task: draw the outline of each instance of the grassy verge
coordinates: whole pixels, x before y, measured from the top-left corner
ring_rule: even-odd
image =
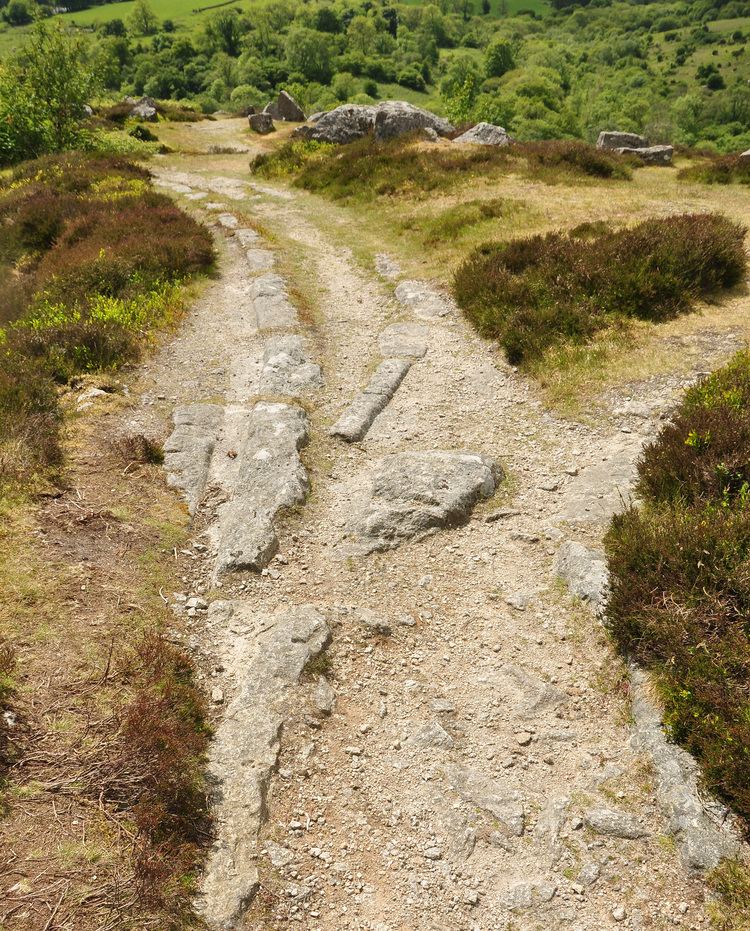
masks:
[[[484,244],[474,251],[457,270],[454,281],[455,299],[482,334],[500,341],[510,362],[528,365],[542,358],[549,349],[564,344],[585,344],[602,330],[620,328],[629,318],[661,322],[689,309],[694,298],[739,283],[747,265],[743,244],[745,229],[718,214],[695,214],[648,220],[626,230],[610,231],[604,223],[584,224],[567,233],[553,233],[505,242]]]
[[[654,671],[665,705],[665,719],[673,737],[699,758],[708,785],[723,796],[745,820],[750,818],[750,786],[746,777],[750,763],[750,641],[747,621],[750,605],[747,569],[750,547],[750,352],[740,352],[730,364],[687,392],[673,420],[645,451],[639,466],[640,508],[630,508],[613,520],[606,542],[613,589],[608,611],[613,633],[622,648]]]
[[[5,886],[0,916],[3,928],[42,931],[55,904],[60,928],[72,924],[85,931],[107,927],[156,927],[176,931],[200,926],[190,909],[194,877],[209,838],[203,759],[209,736],[205,705],[191,658],[171,641],[175,621],[159,592],[179,590],[181,567],[172,554],[186,546],[186,518],[176,498],[168,491],[149,448],[134,462],[134,443],[115,440],[131,415],[125,400],[111,394],[106,401],[109,417],[80,417],[70,426],[65,443],[70,490],[32,506],[19,501],[3,511],[0,538],[4,556],[0,572],[0,630],[15,652],[5,698],[13,715],[6,722],[0,829],[0,862],[12,862],[16,883]]]
[[[167,637],[176,622],[160,592],[180,589],[178,547],[185,547],[187,517],[164,483],[155,439],[129,435],[127,401],[115,392],[99,400],[108,416],[63,417],[71,395],[60,389],[88,374],[109,372],[137,359],[159,329],[180,313],[182,283],[213,265],[214,253],[210,234],[151,187],[148,173],[128,160],[71,153],[24,164],[0,180],[0,281],[4,295],[0,326],[0,711],[0,810],[0,862],[11,864],[16,883],[3,887],[0,926],[35,931],[74,925],[84,931],[109,927],[157,927],[174,931],[200,926],[191,909],[191,886],[209,835],[202,761],[209,736],[205,704],[192,660]],[[44,497],[29,498],[36,479],[65,464],[64,479]]]
[[[59,463],[59,416],[55,385],[87,372],[110,370],[138,358],[151,333],[174,317],[179,307],[179,283],[212,265],[214,254],[210,234],[164,196],[151,190],[148,172],[123,158],[70,154],[25,163],[0,182],[0,282],[4,295],[0,321],[0,354],[0,486],[29,479],[34,472]]]
[[[433,192],[447,190],[476,178],[497,178],[513,173],[550,183],[568,182],[589,179],[628,179],[631,175],[627,160],[615,154],[602,151],[581,142],[556,141],[520,144],[504,148],[486,146],[421,143],[410,138],[402,138],[381,143],[368,137],[346,146],[335,147],[290,141],[271,153],[256,157],[250,167],[260,177],[294,176],[294,185],[343,201],[370,201],[380,197],[423,196]]]

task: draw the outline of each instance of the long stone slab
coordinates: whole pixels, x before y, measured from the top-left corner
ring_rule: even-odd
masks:
[[[392,358],[384,360],[375,371],[368,384],[359,395],[357,395],[330,430],[331,435],[339,437],[347,442],[353,442],[363,439],[377,416],[388,404],[411,367],[413,359]]]
[[[217,437],[223,421],[224,412],[220,405],[196,403],[177,407],[173,414],[174,429],[164,445],[164,466],[168,473],[167,481],[169,485],[184,492],[190,515],[194,515],[202,497],[208,476],[210,463]]]
[[[728,809],[714,797],[701,791],[698,764],[689,753],[668,740],[664,730],[661,711],[654,702],[648,674],[632,662],[629,667],[630,691],[633,719],[632,747],[650,757],[657,779],[657,798],[663,814],[667,818],[670,832],[676,838],[682,862],[691,872],[700,873],[715,868],[722,859],[737,857],[741,848],[738,832],[733,829]],[[601,557],[581,544],[569,543],[561,547],[556,566],[558,574],[566,581],[573,592],[586,600],[600,613],[605,613],[609,586],[607,566]]]
[[[208,626],[224,630],[246,626],[252,629],[224,659],[225,670],[235,681],[237,689],[216,732],[209,754],[209,776],[215,787],[214,811],[216,838],[209,857],[198,907],[209,927],[218,931],[235,927],[258,890],[258,834],[266,818],[266,802],[269,783],[278,758],[282,726],[294,704],[294,689],[306,664],[324,650],[330,640],[330,631],[323,616],[311,605],[281,609],[277,614],[256,616],[248,603],[223,601],[211,604],[208,616]]]
[[[298,325],[298,318],[295,308],[289,301],[284,280],[278,274],[270,273],[259,276],[251,285],[251,295],[253,299],[253,306],[256,316],[258,330],[262,332],[276,329],[289,328]]]
[[[270,338],[264,347],[263,366],[259,384],[261,394],[297,397],[323,386],[323,379],[320,366],[312,362],[308,357],[305,339],[296,335],[285,335]]]
[[[724,858],[735,858],[740,852],[739,837],[725,821],[729,811],[721,803],[707,795],[702,797],[699,788],[699,770],[695,759],[683,749],[668,741],[663,729],[660,712],[651,699],[647,673],[632,663],[630,669],[630,688],[634,726],[632,743],[635,748],[647,753],[653,764],[657,779],[657,798],[662,811],[669,821],[669,828],[677,840],[682,861],[687,868],[697,873],[712,869]]]
[[[303,502],[309,489],[309,479],[298,452],[308,439],[309,421],[304,411],[297,406],[281,403],[258,402],[251,412],[241,454],[235,489],[231,499],[222,506],[220,518],[220,537],[215,574],[246,569],[259,570],[266,566],[278,549],[278,540],[273,521],[280,510]]]

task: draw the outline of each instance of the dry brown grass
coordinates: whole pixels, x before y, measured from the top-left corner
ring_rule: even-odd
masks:
[[[11,703],[19,723],[10,729],[8,784],[2,796],[6,814],[0,824],[0,926],[9,931],[40,931],[57,926],[84,930],[121,928],[188,929],[195,925],[189,906],[191,878],[206,842],[205,797],[198,768],[206,738],[200,697],[191,683],[192,662],[163,639],[163,633],[177,624],[159,592],[179,590],[180,565],[173,555],[186,539],[186,516],[173,494],[166,489],[160,467],[138,461],[124,468],[122,446],[108,442],[126,414],[122,398],[108,396],[109,417],[89,415],[72,423],[66,449],[69,465],[65,490],[35,506],[18,501],[3,514],[0,542],[5,555],[0,573],[0,632],[13,647],[17,663]]]

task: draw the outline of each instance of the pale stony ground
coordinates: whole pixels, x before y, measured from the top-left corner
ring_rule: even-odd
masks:
[[[518,374],[455,312],[425,320],[393,297],[399,273],[381,264],[391,277],[365,272],[346,247],[331,244],[322,221],[287,191],[255,187],[195,165],[181,174],[159,168],[161,180],[214,219],[223,212],[260,224],[275,237],[269,243],[297,286],[316,297],[314,311],[299,327],[326,382],[304,399],[311,423],[311,442],[302,454],[313,486],[308,501],[277,525],[281,551],[264,572],[227,576],[212,589],[211,535],[212,495],[219,501],[234,481],[236,433],[229,424],[214,453],[208,500],[196,517],[194,545],[185,556],[184,595],[239,599],[256,617],[311,604],[333,631],[326,657],[285,700],[278,767],[271,780],[257,858],[260,886],[238,928],[264,929],[294,926],[321,930],[575,929],[707,927],[704,884],[684,870],[657,804],[650,765],[632,749],[625,672],[593,615],[567,595],[552,571],[556,548],[567,538],[598,546],[607,519],[626,493],[636,455],[689,378],[660,378],[611,397],[611,414],[591,426],[559,419],[544,409],[532,384]],[[249,299],[253,277],[236,234],[216,225],[221,247],[220,275],[196,302],[179,333],[144,369],[140,382],[143,402],[133,425],[165,434],[175,404],[209,401],[239,412],[257,399],[265,336],[259,333]],[[493,499],[479,505],[468,523],[366,558],[346,556],[344,529],[379,456],[421,450],[471,450],[499,461],[508,476]],[[380,362],[379,335],[389,324],[416,320],[427,327],[427,353],[415,363],[362,442],[349,446],[327,432]],[[200,605],[189,610],[190,644],[205,669],[218,723],[238,689],[237,667],[226,661],[227,639],[248,637],[248,628],[217,634]],[[596,832],[585,817],[601,807],[623,813],[633,839]],[[731,334],[712,348],[713,362],[735,348]]]

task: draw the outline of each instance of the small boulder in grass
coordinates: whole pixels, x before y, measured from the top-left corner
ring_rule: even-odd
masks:
[[[275,130],[273,120],[270,114],[264,112],[262,113],[253,113],[248,118],[249,127],[253,131],[261,135],[269,134]]]

